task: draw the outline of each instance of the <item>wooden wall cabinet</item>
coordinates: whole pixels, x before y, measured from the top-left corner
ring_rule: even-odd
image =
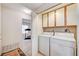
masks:
[[[70,4],[68,5],[63,7],[50,12],[43,14],[43,27],[51,27],[64,26],[73,25],[77,25],[78,16],[77,15],[77,4]]]

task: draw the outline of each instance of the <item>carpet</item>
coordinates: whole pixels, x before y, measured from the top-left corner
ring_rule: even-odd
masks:
[[[25,55],[21,49],[19,48],[13,50],[3,53],[2,52],[2,56],[25,56]]]

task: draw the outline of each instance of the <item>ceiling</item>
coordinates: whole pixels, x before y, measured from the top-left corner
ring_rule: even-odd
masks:
[[[16,3],[18,4],[14,3],[15,4],[9,3],[11,4],[5,3],[7,4],[3,4],[3,5],[16,10],[18,11],[22,11],[28,14],[30,14],[31,10],[36,13],[39,13],[50,8],[60,4],[61,3]]]
[[[47,9],[55,6],[61,3],[22,3],[22,5],[28,8],[37,13],[39,13]]]

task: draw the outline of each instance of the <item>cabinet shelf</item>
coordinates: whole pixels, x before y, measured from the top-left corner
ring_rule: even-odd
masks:
[[[77,27],[77,25],[68,25],[66,26],[58,26],[46,27],[42,27],[45,28],[60,28],[71,27]]]

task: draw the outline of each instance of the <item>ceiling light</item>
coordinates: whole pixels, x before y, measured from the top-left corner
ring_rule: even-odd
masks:
[[[26,13],[29,14],[31,14],[32,11],[31,10],[26,8],[27,9],[22,10]]]

